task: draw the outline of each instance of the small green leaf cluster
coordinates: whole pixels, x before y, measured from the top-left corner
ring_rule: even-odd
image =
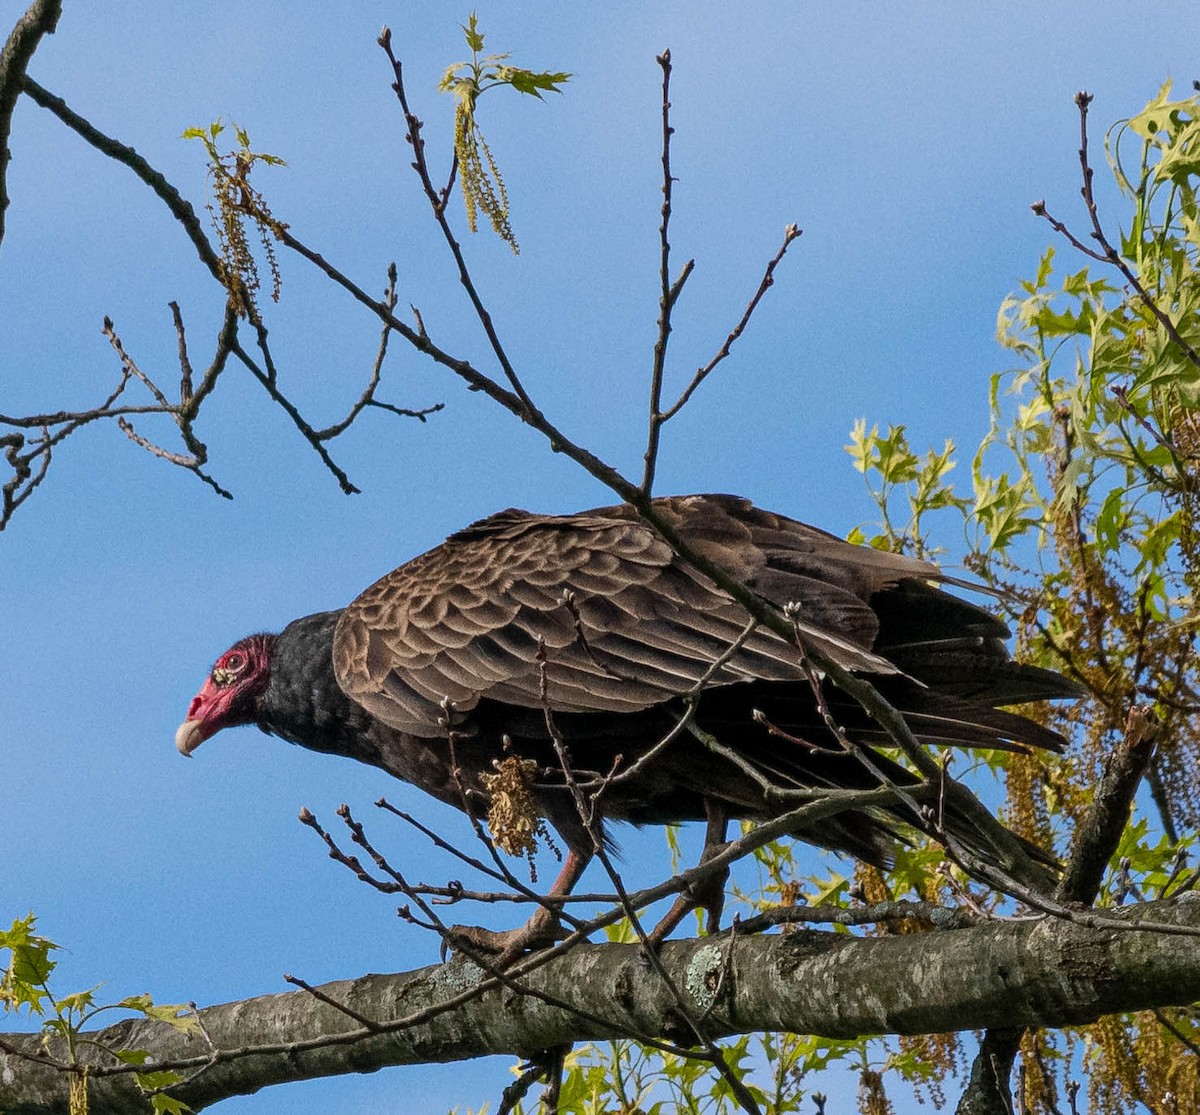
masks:
[[[851,533],[851,541],[894,552],[910,552],[919,557],[930,556],[924,519],[927,513],[947,508],[966,509],[966,501],[955,494],[947,478],[954,466],[955,443],[948,439],[940,452],[930,450],[921,458],[911,449],[904,425],[890,425],[887,435],[881,435],[877,425],[867,429],[866,420],[858,420],[852,429],[850,443],[846,448],[859,472],[875,477],[878,485],[873,492],[882,517],[882,531],[869,537],[860,528]],[[893,521],[894,504],[901,493],[907,499],[907,520],[899,524]]]
[[[612,1112],[646,1115],[689,1112],[699,1115],[732,1115],[743,1110],[728,1081],[703,1059],[654,1051],[626,1039],[616,1042],[579,1047],[568,1056],[557,1109],[565,1115],[607,1115]],[[797,1085],[806,1070],[806,1050],[813,1040],[789,1035],[747,1035],[722,1046],[727,1064],[745,1084],[760,1108],[781,1115],[800,1111],[805,1092]],[[821,1058],[822,1068],[830,1060]]]
[[[278,303],[281,289],[281,274],[274,249],[274,240],[279,239],[286,227],[272,215],[264,197],[248,180],[255,165],[286,166],[282,158],[253,150],[247,131],[234,124],[238,148],[222,153],[217,141],[226,129],[220,118],[205,127],[190,127],[183,132],[181,138],[198,140],[204,145],[208,160],[208,172],[213,184],[215,207],[211,202],[207,206],[220,247],[222,279],[234,309],[240,316],[257,321],[256,295],[260,287],[258,268],[245,227],[247,220],[253,222],[272,277],[272,299]]]
[[[45,986],[56,965],[51,954],[59,948],[55,943],[35,933],[36,917],[31,913],[24,918],[15,920],[9,930],[0,932],[0,950],[9,952],[9,962],[0,981],[0,1003],[7,1012],[25,1009],[31,1014],[42,1015],[50,995]]]
[[[472,232],[477,232],[477,213],[482,210],[496,234],[507,243],[515,254],[519,254],[519,247],[510,223],[508,198],[502,175],[478,124],[476,107],[479,97],[489,89],[506,85],[521,93],[542,99],[542,92],[561,92],[560,87],[573,75],[563,72],[536,71],[515,67],[507,63],[508,53],[484,54],[484,34],[479,30],[476,13],[472,13],[462,29],[472,56],[470,61],[457,62],[448,67],[439,85],[440,90],[456,98],[454,145],[468,225]]]
[[[53,941],[36,933],[36,918],[32,913],[13,922],[9,930],[0,932],[0,954],[8,952],[8,962],[0,979],[0,1004],[6,1013],[26,1013],[41,1020],[44,1047],[48,1054],[57,1056],[58,1050],[52,1047],[53,1039],[59,1039],[66,1054],[60,1058],[73,1072],[70,1084],[72,1114],[86,1115],[87,1067],[78,1068],[82,1046],[97,1048],[120,1063],[138,1067],[148,1063],[148,1051],[113,1048],[97,1042],[83,1031],[102,1013],[116,1010],[139,1014],[148,1019],[164,1022],[183,1032],[197,1032],[200,1024],[193,1008],[187,1004],[156,1005],[149,995],[134,995],[108,1005],[97,1001],[98,988],[57,996],[51,990],[49,982],[56,965],[51,955],[60,948]],[[147,1095],[156,1114],[178,1115],[190,1109],[185,1103],[166,1094],[164,1090],[184,1080],[181,1074],[172,1070],[151,1070],[133,1073],[134,1080]]]

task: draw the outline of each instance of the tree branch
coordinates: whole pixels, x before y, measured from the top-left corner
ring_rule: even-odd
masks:
[[[10,159],[8,143],[13,112],[25,79],[25,72],[41,40],[45,35],[54,33],[62,10],[61,0],[34,0],[23,16],[18,20],[0,53],[0,242],[3,242],[5,213],[9,203],[6,187],[7,170]]]
[[[670,420],[686,405],[695,391],[714,369],[729,355],[733,345],[741,336],[765,294],[774,283],[774,273],[793,241],[803,234],[795,224],[786,226],[782,244],[767,265],[759,285],[743,312],[741,318],[726,337],[718,351],[708,363],[697,370],[690,382],[673,405],[658,416],[660,423]]]
[[[657,336],[653,355],[647,447],[645,452],[642,490],[647,495],[651,494],[656,468],[659,442],[663,420],[661,413],[661,395],[667,345],[671,331],[671,318],[674,305],[694,265],[693,259],[687,262],[673,285],[670,279],[670,247],[669,232],[672,204],[673,178],[670,167],[670,143],[674,130],[670,123],[670,90],[671,58],[669,48],[656,58],[662,72],[662,150],[661,157],[663,176],[660,233],[660,311]]]
[[[842,1038],[873,1034],[919,1034],[999,1026],[1061,1026],[1088,1023],[1106,1014],[1190,1003],[1200,997],[1200,937],[1090,929],[1051,918],[990,922],[954,931],[860,939],[824,932],[666,942],[661,961],[713,1036],[780,1030]],[[511,1053],[521,1055],[573,1041],[606,1040],[630,1030],[685,1038],[676,1000],[658,981],[645,979],[643,951],[636,945],[582,945],[525,977],[530,987],[546,996],[599,1007],[609,1026],[529,998],[515,1011],[507,989],[489,990],[451,1013],[428,1010],[485,979],[479,968],[460,960],[411,972],[329,983],[317,989],[340,1006],[329,1006],[307,990],[209,1007],[199,1013],[216,1052],[200,1036],[183,1034],[162,1022],[124,1022],[95,1035],[110,1047],[147,1049],[159,1067],[207,1068],[171,1093],[198,1111],[223,1099],[278,1083],[398,1065]],[[40,1034],[0,1037],[8,1052],[0,1055],[0,1107],[11,1115],[66,1115],[68,1084],[59,1070],[27,1060],[20,1053],[36,1055]],[[149,1111],[125,1067],[89,1046],[91,1115]],[[1121,911],[1124,921],[1143,916],[1182,927],[1200,928],[1200,897],[1190,895]],[[373,1019],[373,1030],[357,1023],[354,1015]],[[724,971],[718,994],[712,978]]]
[[[1157,723],[1147,708],[1135,705],[1128,715],[1124,737],[1110,757],[1090,809],[1076,831],[1070,858],[1056,893],[1058,901],[1091,906],[1099,893],[1104,872],[1127,824],[1137,787],[1154,751]],[[1004,1115],[1012,1110],[1009,1083],[1012,1066],[1019,1050],[1024,1029],[1007,1022],[1003,1028],[989,1031],[982,1040],[972,1068],[969,1084],[956,1111],[956,1115]]]

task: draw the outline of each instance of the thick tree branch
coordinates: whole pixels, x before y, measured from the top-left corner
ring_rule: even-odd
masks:
[[[61,0],[34,0],[23,16],[18,20],[0,53],[0,243],[3,239],[5,213],[9,203],[6,187],[7,172],[10,156],[8,145],[12,117],[24,80],[26,70],[41,40],[45,35],[54,33],[62,10]]]
[[[1076,831],[1070,857],[1055,896],[1059,901],[1090,906],[1099,894],[1105,870],[1127,824],[1136,790],[1153,753],[1158,724],[1147,707],[1134,706],[1128,714],[1124,737],[1110,757],[1090,809]],[[991,1030],[984,1036],[972,1068],[969,1084],[956,1111],[956,1115],[1006,1115],[1013,1110],[1009,1087],[1011,1069],[1020,1047],[1023,1030],[1008,1023],[1001,1029]]]
[[[1099,893],[1104,873],[1129,820],[1134,796],[1153,753],[1157,734],[1158,723],[1148,708],[1134,705],[1128,716],[1123,739],[1109,758],[1091,808],[1076,832],[1069,861],[1059,887],[1058,896],[1062,901],[1091,905]]]
[[[868,1034],[916,1034],[1000,1026],[1061,1026],[1088,1023],[1105,1014],[1189,1003],[1200,997],[1200,938],[1135,931],[1096,930],[1049,918],[989,922],[962,930],[872,938],[799,931],[784,935],[666,942],[661,959],[693,1011],[703,1015],[713,1036],[780,1030],[845,1038]],[[217,1053],[199,1036],[182,1034],[164,1023],[124,1022],[98,1035],[110,1047],[147,1049],[158,1064],[174,1063],[200,1071],[173,1093],[198,1111],[220,1100],[277,1083],[395,1065],[461,1059],[499,1053],[524,1055],[567,1042],[603,1039],[631,1031],[686,1039],[679,1006],[660,981],[645,979],[643,951],[636,945],[585,945],[524,977],[532,990],[592,1007],[612,1023],[609,1028],[531,997],[515,1001],[507,988],[489,991],[451,1013],[430,1012],[439,1002],[468,990],[483,977],[477,968],[461,960],[408,973],[376,975],[322,985],[321,995],[349,1007],[349,1014],[304,991],[209,1007],[199,1014]],[[60,1071],[17,1055],[37,1053],[37,1035],[4,1035],[0,1045],[0,1107],[10,1115],[56,1115],[67,1112],[67,1082]],[[91,1115],[149,1110],[127,1071],[89,1047]],[[1192,894],[1123,911],[1123,916],[1200,928],[1200,898]],[[369,1029],[354,1016],[373,1020]]]

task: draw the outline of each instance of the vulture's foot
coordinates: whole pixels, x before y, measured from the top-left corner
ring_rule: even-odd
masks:
[[[540,910],[522,927],[505,931],[497,931],[478,926],[455,925],[450,928],[446,943],[451,950],[477,954],[495,967],[504,968],[528,952],[550,947],[565,936],[558,921],[544,910]]]
[[[690,886],[678,897],[673,905],[647,937],[652,946],[660,944],[692,910],[701,909],[706,913],[705,932],[712,935],[718,931],[725,898],[725,887],[730,873],[727,869],[715,873]],[[701,854],[700,863],[704,864],[724,850],[727,845],[723,842],[707,844]]]
[[[522,928],[506,931],[494,931],[474,926],[455,926],[451,928],[443,946],[443,955],[447,946],[451,949],[474,952],[497,968],[504,968],[528,952],[550,947],[568,935],[562,928],[557,908],[539,906]],[[549,893],[554,896],[568,895],[592,857],[591,853],[570,850]]]

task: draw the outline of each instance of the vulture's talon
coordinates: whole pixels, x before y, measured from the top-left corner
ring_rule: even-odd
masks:
[[[676,900],[672,907],[648,935],[648,943],[655,948],[694,910],[699,909],[706,913],[705,932],[710,935],[718,932],[725,899],[725,888],[729,875],[727,869],[688,885]],[[704,849],[700,862],[704,863],[722,850],[727,845],[721,844]]]
[[[452,925],[443,941],[443,946],[455,952],[473,953],[497,968],[505,968],[526,953],[553,946],[566,935],[555,918],[533,916],[527,924],[514,930],[498,931],[478,926]]]

